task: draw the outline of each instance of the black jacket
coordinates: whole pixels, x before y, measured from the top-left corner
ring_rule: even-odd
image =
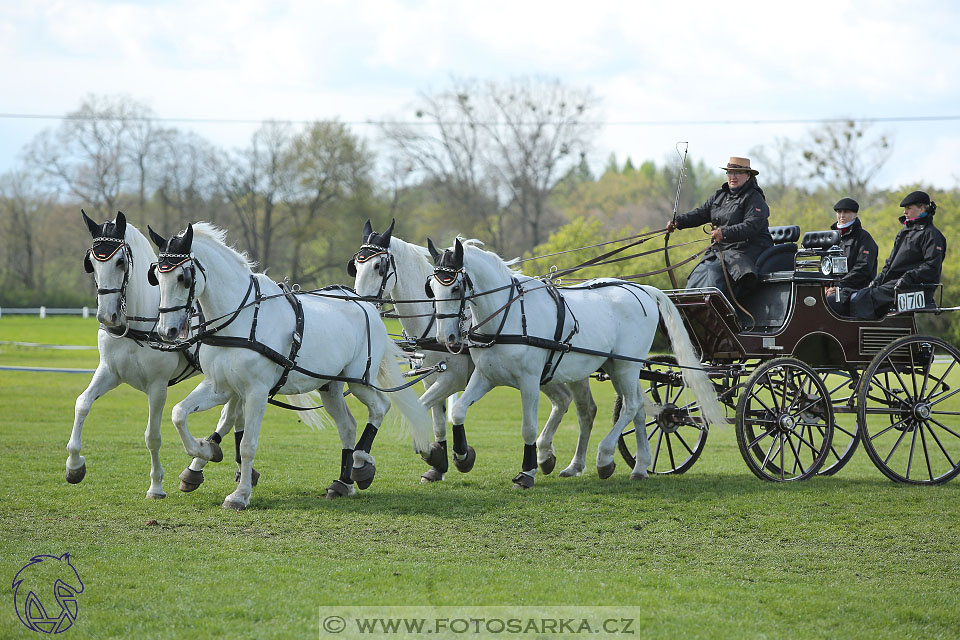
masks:
[[[860,219],[856,218],[853,224],[846,233],[842,233],[840,245],[847,259],[847,266],[848,272],[837,282],[837,286],[847,289],[859,289],[867,287],[876,276],[878,261],[878,246],[869,233],[862,226]],[[837,230],[837,224],[833,223],[831,229]]]
[[[899,217],[903,227],[896,236],[892,251],[881,272],[873,282],[872,286],[880,286],[890,283],[899,283],[899,287],[923,284],[931,284],[940,282],[942,264],[946,250],[946,242],[942,233],[934,226],[932,213],[912,221],[906,221],[904,216]]]
[[[718,244],[724,258],[724,263],[732,280],[737,281],[747,275],[755,274],[756,260],[763,251],[774,244],[769,231],[769,209],[765,201],[765,197],[755,178],[751,179],[733,194],[726,183],[700,207],[676,218],[677,228],[682,229],[710,223],[722,230],[723,241]],[[716,253],[717,245],[712,245],[705,255],[704,260]]]

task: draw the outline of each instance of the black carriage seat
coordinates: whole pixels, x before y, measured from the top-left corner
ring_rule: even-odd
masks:
[[[840,233],[835,230],[826,230],[824,231],[813,231],[804,233],[802,243],[803,249],[814,250],[825,250],[840,244]]]
[[[743,305],[753,316],[754,330],[767,331],[778,328],[786,321],[792,288],[789,282],[765,282],[765,276],[776,272],[793,271],[801,232],[797,225],[771,227],[769,230],[775,244],[761,253],[756,262],[756,266],[759,283],[751,293],[746,296]],[[740,313],[741,325],[749,326],[751,320]]]

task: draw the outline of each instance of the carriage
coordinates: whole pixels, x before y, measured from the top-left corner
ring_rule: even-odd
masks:
[[[825,288],[846,268],[837,231],[806,232],[801,241],[799,226],[771,227],[775,244],[757,259],[758,285],[737,310],[717,289],[679,289],[666,292],[680,310],[689,333],[700,348],[701,359],[735,428],[739,449],[752,473],[767,481],[793,481],[836,473],[850,460],[861,441],[874,465],[892,481],[914,484],[942,484],[960,473],[960,429],[950,425],[960,413],[960,403],[949,400],[960,391],[960,377],[949,379],[960,359],[960,351],[942,338],[918,334],[917,316],[955,310],[936,301],[942,285],[897,292],[897,309],[876,321],[840,317],[828,304]],[[685,391],[675,360],[669,356],[654,357],[640,378],[658,412],[646,422],[653,453],[650,473],[677,474],[690,469],[705,449],[708,433],[696,402]],[[627,463],[634,463],[630,429],[621,436],[617,447]]]

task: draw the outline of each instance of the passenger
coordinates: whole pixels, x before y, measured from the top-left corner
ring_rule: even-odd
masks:
[[[751,167],[749,158],[731,157],[725,168],[727,182],[699,208],[681,215],[667,224],[667,230],[683,229],[712,223],[711,235],[713,243],[688,278],[687,288],[714,287],[722,291],[728,299],[732,299],[724,272],[724,266],[737,300],[755,286],[757,280],[756,261],[763,251],[774,244],[769,231],[769,209],[756,179],[759,172]],[[722,255],[722,264],[718,255]]]
[[[865,288],[853,293],[850,299],[850,309],[853,316],[864,319],[876,319],[890,310],[893,306],[896,294],[907,290],[917,290],[923,286],[939,283],[946,250],[946,242],[944,236],[933,224],[936,205],[924,191],[914,191],[906,196],[899,205],[904,208],[900,221],[904,227],[897,233],[891,253],[879,275]],[[925,293],[927,304],[932,301],[932,290]]]
[[[851,198],[843,198],[835,204],[836,221],[830,228],[840,231],[841,237],[840,244],[847,261],[847,272],[833,286],[826,288],[827,301],[831,308],[840,315],[849,316],[849,296],[854,291],[867,287],[876,276],[878,260],[878,246],[869,233],[864,229],[858,216],[859,204]]]

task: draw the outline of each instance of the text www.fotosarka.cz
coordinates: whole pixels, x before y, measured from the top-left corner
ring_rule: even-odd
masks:
[[[366,606],[319,607],[319,638],[352,638],[388,635],[395,637],[428,637],[432,639],[473,637],[522,638],[546,637],[555,638],[591,637],[598,638],[636,636],[643,624],[639,607],[605,606]]]

